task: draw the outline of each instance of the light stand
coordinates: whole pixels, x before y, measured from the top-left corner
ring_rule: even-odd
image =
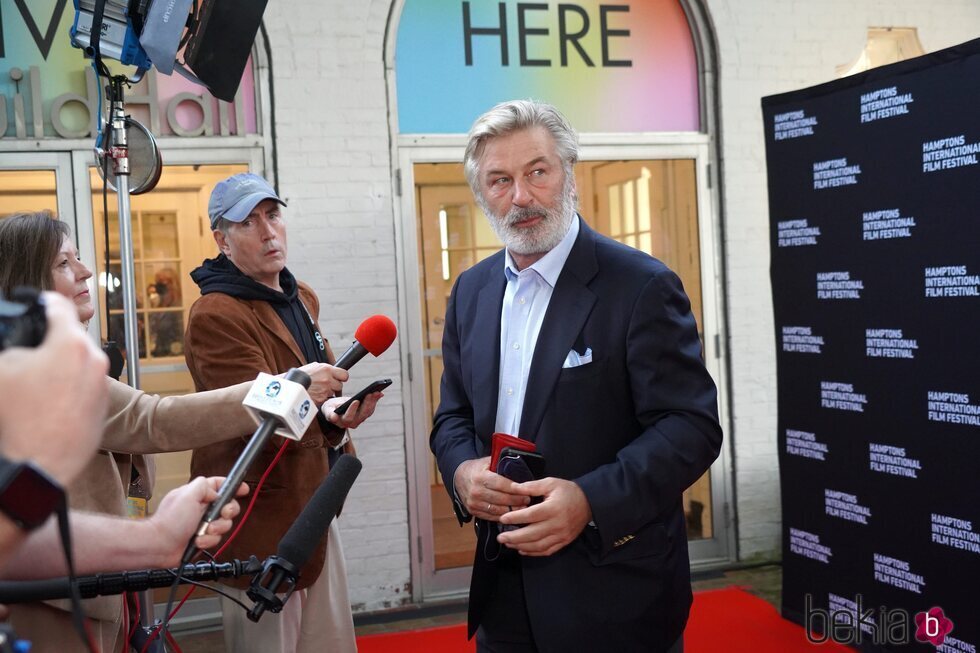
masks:
[[[124,107],[124,85],[130,81],[126,76],[117,75],[109,78],[106,93],[109,110],[109,141],[103,154],[107,161],[111,158],[118,205],[120,256],[120,268],[127,378],[128,384],[135,389],[140,389],[139,358],[139,330],[136,307],[135,271],[129,183],[130,170],[129,151],[127,136],[127,117]],[[146,628],[154,622],[154,606],[151,591],[145,590],[137,593],[140,610],[140,622]],[[104,271],[106,282],[106,302],[111,285],[109,268]],[[105,328],[108,335],[109,323]],[[104,220],[108,221],[109,216],[105,215]],[[110,247],[107,241],[105,247]]]
[[[139,369],[139,343],[138,322],[136,314],[136,300],[129,181],[130,172],[123,85],[129,81],[124,75],[110,76],[106,91],[110,114],[110,141],[105,150],[105,156],[112,161],[118,205],[122,301],[124,321],[124,341],[126,345],[126,367],[128,384],[135,388],[140,388]],[[105,272],[107,293],[110,287],[108,268]]]

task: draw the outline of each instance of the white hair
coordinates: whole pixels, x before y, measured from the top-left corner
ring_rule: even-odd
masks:
[[[482,115],[475,121],[468,134],[468,141],[464,155],[464,173],[471,188],[479,200],[482,196],[477,181],[479,177],[479,167],[486,144],[490,139],[517,131],[537,126],[544,126],[555,140],[557,152],[566,176],[572,176],[572,167],[578,160],[579,153],[577,133],[563,115],[552,105],[531,100],[515,100],[498,104]]]

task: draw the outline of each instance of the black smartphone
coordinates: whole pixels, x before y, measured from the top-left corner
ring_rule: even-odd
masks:
[[[392,384],[392,379],[382,379],[374,381],[366,387],[361,390],[341,405],[334,409],[334,412],[339,415],[343,415],[354,401],[361,401],[369,394],[383,390]]]
[[[517,483],[523,483],[544,477],[544,457],[541,453],[525,451],[511,447],[505,447],[500,452],[497,468],[497,473]],[[500,524],[499,528],[503,533],[520,528],[523,525],[508,525]],[[534,505],[543,501],[543,496],[531,497],[530,505]]]
[[[525,482],[545,477],[545,461],[543,455],[539,453],[526,451],[512,447],[505,447],[500,452],[496,472],[516,482]]]

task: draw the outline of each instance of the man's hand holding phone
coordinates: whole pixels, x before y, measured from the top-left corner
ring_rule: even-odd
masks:
[[[391,379],[382,379],[373,382],[351,397],[336,397],[326,400],[321,409],[323,413],[331,423],[343,428],[355,428],[373,415],[377,403],[384,394],[380,391],[392,384]]]
[[[496,467],[497,473],[517,483],[524,483],[543,478],[545,474],[545,461],[543,455],[534,451],[528,451],[506,446],[500,451]],[[523,524],[505,524],[501,523],[501,530],[506,531],[520,528]],[[531,496],[530,501],[531,506],[542,501],[542,496]]]
[[[501,532],[497,537],[497,542],[528,556],[549,556],[573,542],[593,518],[590,504],[581,487],[572,481],[553,477],[547,477],[525,483],[515,488],[516,492],[534,497],[544,497],[540,503],[504,513],[499,518],[502,527],[520,524],[520,528]]]

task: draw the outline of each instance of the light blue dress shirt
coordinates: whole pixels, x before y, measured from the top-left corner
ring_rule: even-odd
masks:
[[[556,283],[579,232],[579,223],[577,215],[560,243],[531,266],[519,271],[509,251],[505,253],[504,273],[507,280],[501,314],[500,367],[498,400],[495,431],[514,435],[518,434],[529,372],[537,339]]]

